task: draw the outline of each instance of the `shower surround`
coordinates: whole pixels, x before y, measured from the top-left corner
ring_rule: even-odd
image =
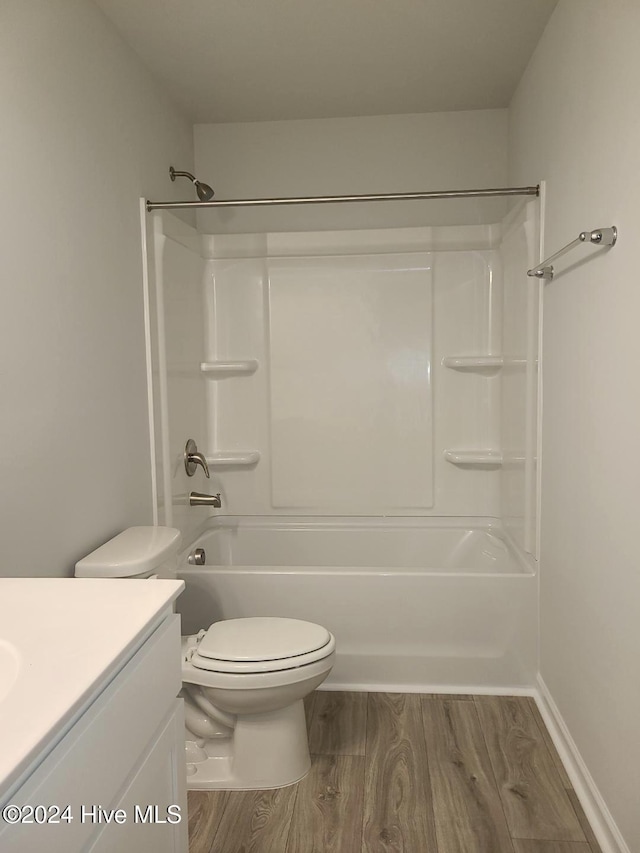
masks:
[[[338,656],[328,687],[371,689],[502,689],[531,687],[535,673],[537,592],[536,551],[538,285],[525,274],[538,256],[538,201],[519,205],[499,224],[357,231],[201,236],[167,213],[154,213],[148,224],[152,256],[150,302],[159,522],[179,526],[185,535],[183,617],[185,625],[249,615],[293,616],[326,624],[338,639]],[[185,441],[192,436],[207,456],[212,479],[187,478],[181,461]],[[222,494],[222,510],[212,519],[210,509],[187,506],[191,489]],[[196,545],[208,551],[205,567],[188,566],[186,556]]]

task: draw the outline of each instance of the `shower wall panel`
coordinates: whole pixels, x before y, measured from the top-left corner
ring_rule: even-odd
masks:
[[[275,508],[321,509],[331,507],[356,512],[375,510],[427,509],[433,506],[433,424],[431,387],[432,337],[432,279],[429,253],[313,258],[275,259],[268,261],[269,319],[271,504]]]
[[[202,259],[200,238],[195,230],[173,216],[164,212],[153,214],[150,241],[150,270],[149,293],[153,412],[152,416],[156,461],[157,518],[160,524],[178,527],[188,542],[211,514],[208,508],[189,507],[188,494],[190,490],[207,491],[208,483],[198,467],[195,477],[187,478],[183,458],[185,444],[188,438],[194,438],[203,450],[206,445],[206,405],[200,367],[204,350],[205,325],[203,303],[203,280],[206,262]]]
[[[154,216],[151,303],[154,418],[159,522],[179,526],[189,541],[211,514],[211,509],[189,507],[188,491],[221,492],[223,512],[241,515],[376,515],[500,517],[516,545],[535,555],[537,539],[537,417],[539,285],[525,274],[536,259],[538,204],[531,202],[517,207],[501,225],[203,237],[167,213]],[[186,477],[182,457],[185,441],[194,437],[210,463],[211,479]]]
[[[225,512],[247,515],[339,514],[500,516],[500,472],[491,455],[500,447],[500,378],[494,371],[488,376],[450,368],[448,358],[500,353],[501,293],[497,247],[500,231],[491,225],[437,228],[210,237],[204,240],[205,252],[211,257],[206,298],[208,325],[206,360],[213,368],[204,380],[208,403],[208,455],[212,462],[215,490],[221,490]],[[444,455],[448,451],[481,451],[490,464],[457,464]],[[237,362],[237,372],[220,368]]]
[[[538,201],[519,205],[503,223],[503,234],[500,250],[503,286],[503,309],[502,328],[503,350],[501,424],[503,461],[501,481],[501,514],[504,526],[519,547],[537,557],[537,514],[538,442],[537,418],[538,414],[538,339],[541,286],[539,280],[527,276],[526,271],[538,262],[539,230]]]

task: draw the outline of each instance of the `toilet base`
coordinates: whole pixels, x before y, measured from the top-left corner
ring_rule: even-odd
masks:
[[[276,788],[294,784],[306,775],[311,765],[308,744],[303,700],[299,700],[285,708],[261,714],[238,716],[232,736],[194,741],[191,733],[187,731],[187,788],[193,790],[252,790]]]

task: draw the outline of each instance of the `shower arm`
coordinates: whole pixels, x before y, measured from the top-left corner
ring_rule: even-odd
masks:
[[[170,180],[175,181],[176,177],[186,177],[194,183],[196,183],[196,179],[194,175],[186,171],[181,171],[175,170],[172,166],[169,168]]]

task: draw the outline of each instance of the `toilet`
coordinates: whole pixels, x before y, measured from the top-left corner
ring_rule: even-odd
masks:
[[[197,633],[182,638],[182,695],[185,701],[187,788],[206,790],[243,790],[277,788],[295,783],[309,771],[310,763],[303,699],[326,679],[332,668],[335,656],[335,638],[323,626],[297,619],[258,616],[218,621]],[[176,577],[181,534],[177,529],[162,527],[133,527],[124,531],[76,563],[75,576],[82,578],[122,578],[145,579]]]

